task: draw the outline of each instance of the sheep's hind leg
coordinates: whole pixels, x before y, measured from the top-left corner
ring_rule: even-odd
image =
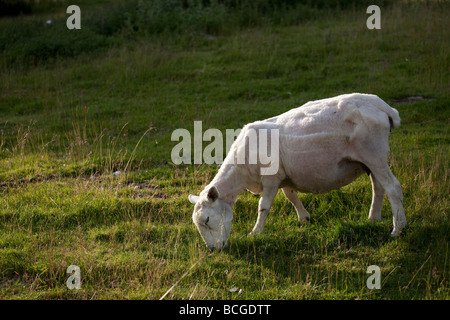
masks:
[[[309,214],[304,207],[301,201],[298,197],[296,190],[290,187],[283,187],[282,190],[287,199],[292,203],[296,210],[299,222],[306,221],[310,221],[310,216]]]
[[[401,186],[399,182],[392,173],[390,169],[387,164],[383,167],[369,167],[371,172],[387,194],[390,200],[393,217],[393,230],[390,235],[394,237],[398,236],[400,232],[407,224],[403,206],[403,197],[402,190]]]
[[[369,220],[374,221],[381,221],[381,216],[383,199],[385,193],[383,187],[373,174],[374,173],[370,173],[370,177],[372,184],[372,189],[373,193],[372,198],[372,202],[371,207],[369,213]]]
[[[258,217],[255,225],[253,229],[249,235],[255,235],[260,234],[263,232],[265,224],[270,208],[277,193],[278,189],[278,185],[274,186],[266,186],[263,188],[263,192],[259,202],[258,211]]]

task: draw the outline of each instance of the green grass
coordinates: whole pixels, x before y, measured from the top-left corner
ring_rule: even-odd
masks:
[[[449,299],[449,121],[449,2],[382,5],[382,30],[367,30],[365,8],[349,5],[329,9],[298,3],[297,7],[312,13],[307,18],[299,11],[278,9],[273,15],[265,14],[263,8],[255,7],[234,11],[214,2],[212,9],[175,10],[176,19],[197,17],[200,22],[189,29],[163,29],[165,16],[161,16],[160,29],[145,24],[152,9],[149,4],[139,12],[102,1],[85,7],[82,0],[82,31],[66,31],[65,14],[56,3],[27,16],[0,19],[0,299],[159,299],[176,283],[165,299]],[[247,123],[276,115],[308,101],[351,92],[375,93],[399,110],[403,125],[391,133],[389,162],[404,191],[404,207],[409,224],[399,238],[391,239],[392,217],[387,197],[384,202],[382,223],[372,223],[367,220],[371,199],[371,186],[367,175],[341,189],[322,195],[300,194],[312,220],[309,224],[298,224],[293,206],[279,193],[274,201],[263,236],[247,237],[256,220],[258,197],[245,192],[237,200],[229,247],[220,253],[209,253],[191,220],[192,206],[186,197],[191,193],[198,194],[217,172],[217,165],[172,165],[170,153],[176,143],[170,140],[172,131],[181,127],[193,132],[193,121],[203,120],[203,128],[236,129]],[[70,291],[66,286],[68,265],[78,265],[81,270],[82,289]],[[380,266],[382,287],[379,291],[366,289],[367,266]],[[402,104],[395,99],[421,95],[428,100]],[[137,15],[135,20],[122,21],[120,13]],[[45,20],[53,19],[53,29],[45,29]],[[222,20],[209,19],[220,11]],[[94,15],[101,8],[104,15]]]

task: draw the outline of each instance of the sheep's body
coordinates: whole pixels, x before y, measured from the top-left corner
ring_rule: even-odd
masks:
[[[365,172],[370,174],[373,187],[373,199],[369,216],[371,220],[381,220],[381,207],[385,191],[390,198],[394,219],[394,228],[392,233],[395,237],[406,224],[402,203],[402,193],[400,185],[389,169],[387,162],[389,150],[388,140],[390,129],[398,127],[400,123],[398,112],[375,95],[361,94],[348,94],[332,98],[309,102],[304,105],[272,118],[246,125],[232,146],[217,175],[201,194],[200,198],[205,197],[214,206],[215,201],[223,202],[231,208],[239,195],[245,188],[254,193],[263,193],[260,200],[258,218],[252,234],[262,233],[268,212],[278,189],[282,188],[285,195],[295,206],[299,220],[309,220],[309,216],[295,192],[322,193],[347,185]],[[262,129],[269,130],[277,130],[279,150],[276,174],[265,175],[264,170],[268,167],[260,163],[253,164],[236,162],[237,153],[249,151],[249,135],[251,131],[258,133]],[[222,236],[222,245],[217,245],[217,241],[205,239],[202,222],[207,214],[210,219],[216,212],[209,210],[202,210],[201,206],[196,206],[193,219],[208,246],[221,248],[225,243]],[[222,216],[230,213],[227,206]],[[270,133],[267,138],[270,142],[274,135]],[[213,196],[208,197],[211,189]],[[229,234],[229,228],[225,228]]]

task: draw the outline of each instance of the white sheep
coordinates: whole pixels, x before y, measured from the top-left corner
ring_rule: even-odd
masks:
[[[233,144],[218,172],[210,184],[206,186],[199,196],[189,195],[190,202],[194,204],[193,220],[201,236],[210,250],[221,249],[227,245],[233,216],[232,208],[240,193],[246,189],[253,193],[262,193],[259,203],[257,221],[250,235],[262,233],[269,210],[279,188],[294,206],[300,221],[309,221],[310,217],[297,195],[297,191],[304,193],[325,193],[349,184],[366,171],[370,176],[373,189],[373,196],[369,216],[370,220],[380,221],[382,204],[385,191],[390,199],[393,216],[393,227],[392,236],[398,236],[401,229],[407,225],[402,202],[402,192],[401,185],[391,172],[387,162],[389,150],[388,140],[391,129],[396,128],[400,125],[400,118],[397,110],[392,108],[376,95],[353,93],[316,101],[312,101],[278,116],[246,125]],[[249,142],[250,132],[255,133],[260,137],[262,129],[273,133],[263,137],[268,140],[265,145],[273,145],[271,139],[277,138],[278,156],[276,157],[276,173],[264,174],[269,165],[260,161],[249,163],[250,155],[255,149],[255,145]],[[248,162],[235,161],[240,157]]]

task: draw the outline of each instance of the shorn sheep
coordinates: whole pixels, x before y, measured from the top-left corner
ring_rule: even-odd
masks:
[[[406,220],[402,203],[403,199],[401,185],[391,172],[387,162],[389,150],[388,141],[391,129],[397,128],[400,124],[400,118],[397,110],[391,107],[376,95],[353,93],[316,101],[311,101],[278,116],[245,125],[231,147],[217,174],[198,196],[189,195],[190,202],[194,204],[193,221],[207,246],[211,250],[224,248],[228,243],[233,215],[233,207],[240,193],[246,189],[255,194],[262,194],[259,203],[257,221],[250,235],[262,233],[269,210],[279,188],[295,208],[299,221],[309,221],[310,217],[297,195],[297,191],[304,193],[325,193],[349,184],[365,172],[371,177],[373,196],[369,214],[369,220],[380,221],[383,198],[386,192],[390,200],[393,217],[393,225],[392,236],[397,236],[406,225]],[[248,141],[254,135],[267,140],[263,145],[270,145],[272,153],[278,151],[270,165],[261,161],[251,161],[251,155],[258,147]]]

